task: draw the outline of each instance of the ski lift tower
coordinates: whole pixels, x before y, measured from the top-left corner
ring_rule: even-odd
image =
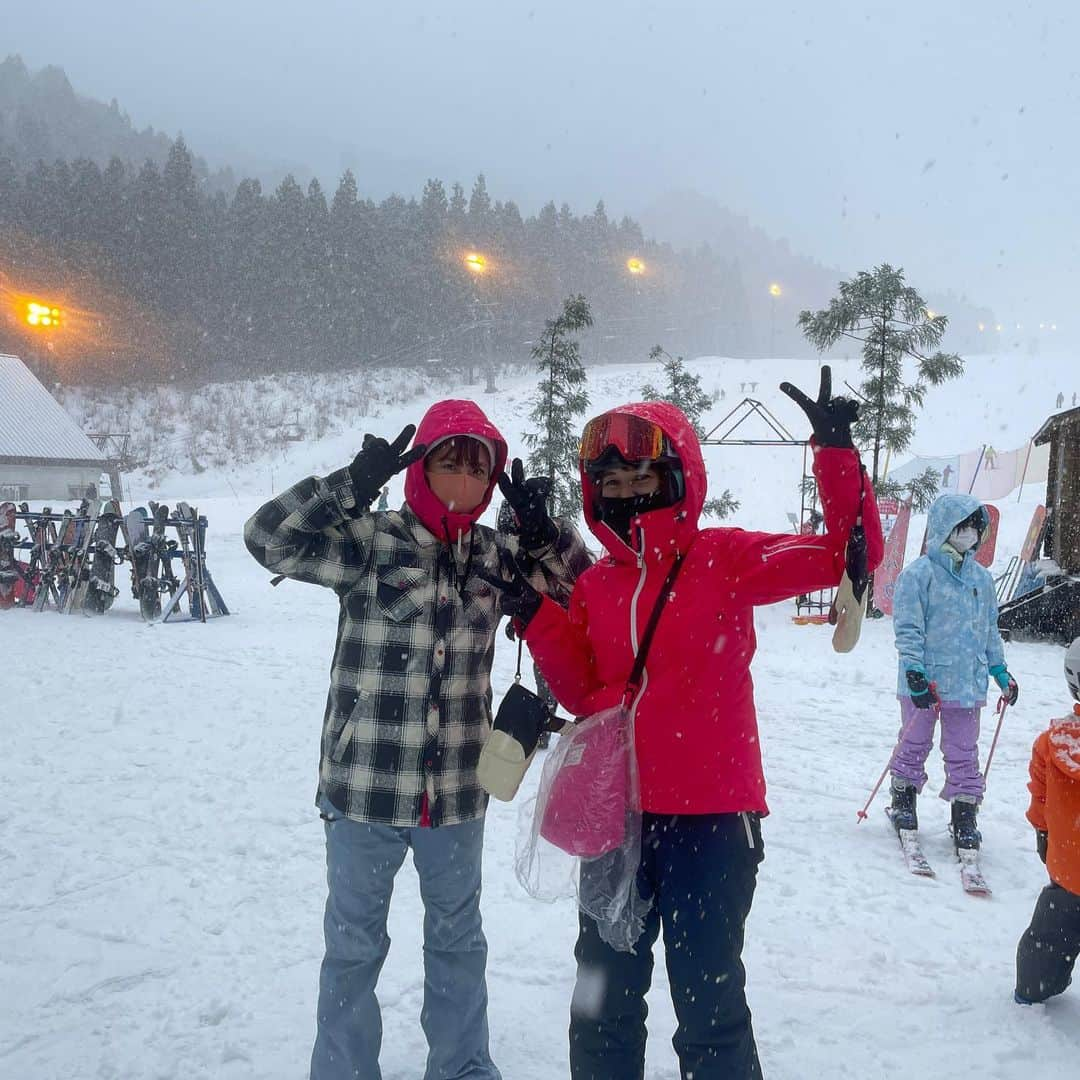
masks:
[[[747,396],[723,417],[700,441],[702,446],[785,446],[802,449],[802,478],[800,484],[800,513],[798,525],[799,534],[815,533],[821,520],[816,480],[809,466],[809,441],[795,438],[763,403]],[[827,622],[835,589],[822,589],[796,597],[796,620],[800,622]],[[746,432],[738,433],[742,425],[753,418],[762,421],[770,434],[762,438],[745,437]]]

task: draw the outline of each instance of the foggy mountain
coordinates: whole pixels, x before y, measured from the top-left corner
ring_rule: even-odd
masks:
[[[114,157],[136,167],[148,159],[163,166],[173,141],[170,136],[151,127],[138,131],[114,98],[108,105],[76,93],[62,68],[49,66],[32,73],[19,55],[10,55],[0,63],[0,153],[26,169],[38,161],[87,159],[103,167]],[[193,160],[195,172],[210,190],[231,190],[235,185],[230,169],[213,171],[201,157]]]

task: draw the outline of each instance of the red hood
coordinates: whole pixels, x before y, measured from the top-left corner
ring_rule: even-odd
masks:
[[[422,459],[409,466],[406,472],[405,487],[405,501],[427,529],[445,543],[448,529],[451,540],[456,540],[459,534],[468,531],[482,515],[489,504],[498,478],[503,472],[507,457],[507,443],[476,403],[468,400],[443,400],[431,406],[420,421],[414,443],[430,444],[450,436],[468,435],[483,437],[495,447],[495,456],[489,485],[482,503],[469,513],[448,510],[432,492],[427,482]]]
[[[661,559],[673,548],[684,554],[698,529],[698,523],[705,499],[707,487],[706,472],[698,438],[685,414],[675,406],[664,402],[630,403],[613,409],[610,413],[634,415],[657,424],[670,439],[682,463],[686,488],[685,498],[674,506],[648,512],[634,519],[646,531],[646,555],[655,555]],[[589,528],[614,558],[620,561],[635,559],[635,554],[611,528],[596,519],[593,506],[593,484],[581,467],[584,512]]]
[[[1073,716],[1054,721],[1049,731],[1050,759],[1059,770],[1074,780],[1080,780],[1080,718]]]

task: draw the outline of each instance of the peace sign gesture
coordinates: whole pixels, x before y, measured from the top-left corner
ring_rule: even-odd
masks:
[[[392,443],[369,433],[364,436],[362,448],[349,467],[358,504],[369,505],[376,497],[389,479],[423,457],[426,451],[426,444],[418,444],[406,453],[405,449],[415,434],[416,428],[410,424],[405,427]]]
[[[821,367],[819,393],[815,402],[798,388],[786,381],[780,384],[780,389],[800,406],[810,421],[817,444],[822,447],[854,448],[851,433],[851,426],[858,417],[858,403],[852,399],[832,396],[831,368],[828,364]]]

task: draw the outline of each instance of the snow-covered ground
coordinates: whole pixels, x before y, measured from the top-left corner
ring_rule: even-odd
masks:
[[[359,431],[300,445],[250,466],[166,477],[157,491],[132,478],[134,498],[188,499],[211,519],[208,560],[234,615],[206,624],[143,625],[128,594],[101,620],[14,611],[0,613],[0,737],[0,1076],[17,1078],[244,1078],[300,1080],[310,1052],[324,895],[322,827],[312,804],[320,724],[336,617],[333,594],[289,581],[274,589],[241,544],[242,522],[275,487],[346,462],[359,446]],[[1038,730],[1067,708],[1060,647],[1010,644],[1006,653],[1022,689],[998,747],[981,821],[992,900],[963,895],[945,831],[947,806],[926,794],[920,809],[936,881],[908,876],[878,801],[864,825],[855,816],[888,757],[897,728],[891,623],[868,623],[852,657],[833,654],[826,629],[792,625],[792,604],[760,610],[754,671],[772,812],[746,950],[750,1000],[765,1072],[769,1079],[922,1077],[1074,1077],[1080,1044],[1080,996],[1075,989],[1047,1007],[1019,1008],[1011,1000],[1014,950],[1045,876],[1024,817],[1027,754]],[[566,1075],[566,1025],[573,978],[574,911],[526,898],[512,875],[518,807],[493,803],[488,818],[484,908],[489,939],[492,1051],[507,1080],[545,1080]],[[931,392],[913,453],[957,453],[991,440],[1000,450],[1021,445],[1051,411],[1070,364],[1022,357],[972,358],[962,383]],[[422,1074],[420,900],[408,866],[399,875],[389,928],[393,943],[382,981],[385,1080],[413,1080]],[[734,522],[785,531],[798,502],[798,451],[707,449],[711,481],[743,500]],[[694,361],[708,389],[725,389],[713,421],[740,401],[743,381],[798,435],[806,430],[798,412],[775,388],[783,377],[815,390],[815,362],[716,360]],[[670,1039],[675,1024],[660,963],[650,1003],[649,1078],[678,1076]],[[494,395],[475,394],[519,453],[532,382],[522,377]],[[653,368],[598,368],[590,382],[595,410],[633,398]],[[1003,501],[997,570],[1017,551],[1042,485]],[[381,409],[380,433],[393,435],[428,404],[421,399]],[[493,681],[497,696],[511,681],[513,652],[501,637]],[[941,786],[941,763],[935,750],[928,792]],[[835,382],[857,375],[853,362],[834,365]]]

